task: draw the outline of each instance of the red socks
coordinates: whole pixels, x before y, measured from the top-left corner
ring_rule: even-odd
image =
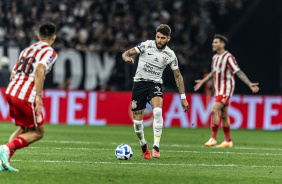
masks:
[[[16,139],[6,144],[6,145],[10,150],[10,155],[14,153],[15,151],[16,150],[21,148],[26,147],[29,145],[26,141],[26,140],[21,137],[17,137]]]
[[[217,125],[213,123],[212,124],[212,136],[210,136],[214,139],[216,139],[217,134],[219,126],[220,125]]]
[[[10,162],[11,157],[12,157],[16,150],[10,150],[10,156],[8,161]]]
[[[230,131],[230,127],[227,127],[223,126],[223,130],[225,135],[225,141],[230,142],[231,140]]]

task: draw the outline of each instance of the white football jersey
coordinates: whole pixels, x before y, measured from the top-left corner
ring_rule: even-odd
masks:
[[[163,49],[158,49],[155,43],[155,40],[148,40],[146,41],[141,43],[134,47],[138,54],[140,54],[139,56],[139,60],[138,65],[134,79],[135,82],[142,81],[151,81],[155,83],[158,83],[163,84],[162,77],[163,72],[167,65],[171,65],[170,66],[172,70],[176,70],[179,68],[178,65],[178,61],[176,56],[173,50],[172,50],[167,46]]]

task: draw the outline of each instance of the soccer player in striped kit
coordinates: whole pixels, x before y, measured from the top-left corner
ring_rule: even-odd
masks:
[[[57,27],[53,23],[47,22],[39,26],[38,42],[26,48],[21,52],[17,62],[12,71],[9,84],[6,90],[6,98],[10,107],[10,115],[15,121],[15,125],[20,127],[9,137],[9,143],[0,147],[0,171],[19,171],[11,166],[10,163],[10,159],[16,150],[27,146],[32,143],[41,139],[44,134],[44,121],[41,110],[43,104],[41,95],[46,74],[51,70],[58,56],[51,46],[54,42],[56,38],[55,32]]]
[[[245,74],[239,67],[235,59],[232,54],[225,50],[225,47],[229,40],[223,35],[216,34],[213,41],[212,46],[213,52],[216,52],[212,59],[211,72],[204,79],[200,80],[195,80],[196,84],[193,89],[196,91],[206,82],[212,78],[214,79],[214,84],[216,100],[212,108],[212,135],[210,139],[204,144],[207,146],[215,146],[217,143],[216,138],[219,126],[220,118],[221,117],[223,125],[223,129],[225,136],[225,140],[220,144],[216,147],[232,147],[233,145],[230,135],[230,121],[228,113],[229,98],[233,95],[235,85],[234,74],[235,74],[251,89],[253,93],[257,93],[259,90],[258,83],[252,83]],[[220,112],[220,117],[218,116]]]

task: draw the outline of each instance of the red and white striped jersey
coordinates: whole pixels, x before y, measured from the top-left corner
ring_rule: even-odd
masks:
[[[215,54],[212,59],[212,64],[211,69],[214,73],[214,81],[215,95],[218,96],[218,95],[229,96],[231,97],[233,94],[235,86],[234,74],[238,71],[240,70],[240,69],[235,59],[232,54],[227,51],[219,55]]]
[[[19,57],[17,62],[12,71],[15,75],[9,84],[6,90],[6,94],[9,94],[18,98],[22,100],[28,100],[28,102],[33,103],[35,99],[36,93],[34,81],[35,74],[35,70],[38,64],[43,64],[46,68],[45,75],[51,70],[53,65],[54,65],[57,58],[57,53],[50,47],[48,43],[40,41],[24,49],[21,53]]]

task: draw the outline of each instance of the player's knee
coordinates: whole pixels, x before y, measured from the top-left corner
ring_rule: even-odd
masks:
[[[135,132],[142,132],[143,130],[143,120],[139,121],[137,120],[133,120],[134,124],[134,128]]]
[[[37,140],[39,140],[43,138],[44,136],[44,132],[37,132]]]
[[[211,115],[214,116],[218,115],[219,111],[216,109],[212,109],[211,111]]]
[[[162,117],[162,109],[158,107],[156,107],[156,109],[155,107],[153,111],[154,117],[154,118],[158,118]]]

